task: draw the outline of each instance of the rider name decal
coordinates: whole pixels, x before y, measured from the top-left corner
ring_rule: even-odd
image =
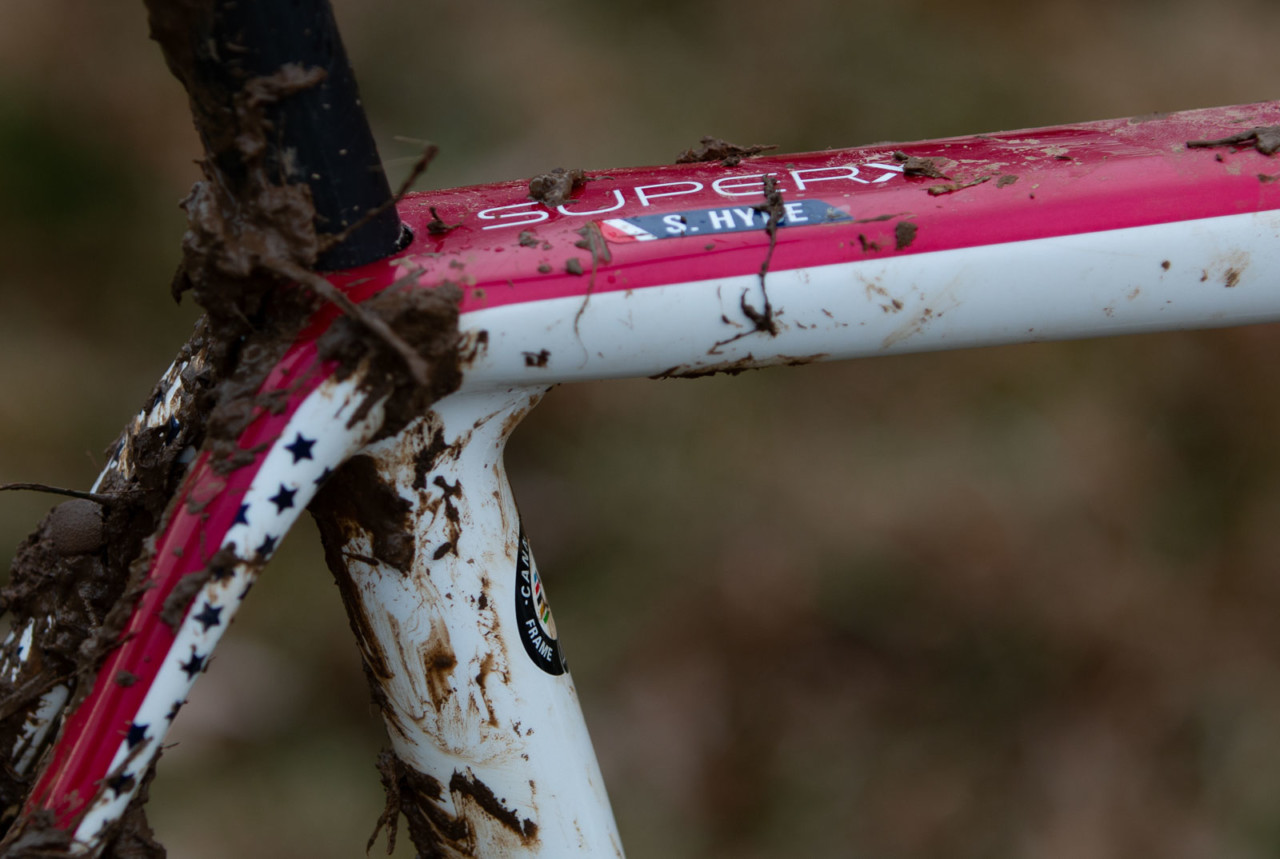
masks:
[[[662,214],[643,215],[627,218],[607,219],[601,222],[602,232],[606,239],[614,242],[647,241],[666,238],[715,235],[727,233],[763,230],[768,226],[769,212],[765,207],[750,205],[734,205]],[[777,227],[806,226],[851,222],[852,218],[847,212],[836,208],[821,200],[809,199],[785,202],[782,207],[783,211]]]

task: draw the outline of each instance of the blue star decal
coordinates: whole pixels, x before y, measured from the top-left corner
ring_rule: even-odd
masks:
[[[204,669],[206,657],[197,654],[193,648],[192,655],[188,661],[180,664],[180,668],[186,673],[189,679],[192,679]]]
[[[293,465],[304,459],[313,459],[312,449],[317,440],[306,439],[301,433],[298,433],[296,439],[289,445],[284,448],[292,454],[293,458]]]
[[[112,790],[118,795],[126,793],[132,789],[136,783],[134,776],[122,772],[114,776],[107,779],[107,787]]]
[[[146,739],[146,733],[149,726],[145,724],[131,723],[126,735],[126,742],[129,748],[132,749],[141,743]]]
[[[238,524],[248,525],[247,512],[249,505],[242,502],[233,521],[233,525]]]
[[[194,620],[202,624],[206,633],[211,627],[220,625],[220,616],[222,609],[221,607],[214,607],[210,603],[206,602],[202,609],[198,614],[194,616]]]
[[[298,490],[289,489],[282,483],[277,494],[268,499],[277,506],[277,513],[282,512],[293,507],[295,496]]]
[[[256,550],[258,556],[264,558],[273,552],[277,544],[278,538],[273,536],[268,535]]]

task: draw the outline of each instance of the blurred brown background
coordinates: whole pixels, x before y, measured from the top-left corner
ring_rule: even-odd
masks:
[[[885,359],[714,379],[582,386],[556,390],[513,440],[509,465],[632,857],[1263,857],[1280,853],[1280,532],[1278,330],[1265,328]],[[667,162],[705,133],[795,151],[1262,100],[1280,87],[1280,7],[1250,0],[788,2],[341,2],[336,4],[385,159],[401,175],[426,138],[442,145],[426,187],[530,176],[545,169]],[[141,1],[2,0],[0,33],[0,478],[88,487],[111,441],[189,332],[195,311],[166,297],[183,223],[175,204],[197,176],[185,101],[147,35]],[[154,790],[153,819],[172,857],[358,856],[382,804],[372,760],[382,742],[341,610],[308,521],[269,569],[183,718]],[[0,551],[8,554],[50,503],[43,498],[0,496]]]

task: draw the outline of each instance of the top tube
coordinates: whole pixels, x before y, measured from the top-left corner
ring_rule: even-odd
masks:
[[[398,265],[421,268],[423,283],[449,280],[465,286],[462,311],[758,272],[770,240],[764,229],[763,176],[775,176],[785,209],[768,269],[775,271],[1157,224],[1280,208],[1280,184],[1267,179],[1280,165],[1248,147],[1188,148],[1188,142],[1229,136],[1246,128],[1280,124],[1280,103],[1267,103],[930,141],[747,159],[732,168],[715,163],[592,172],[566,202],[554,206],[530,198],[527,183],[513,182],[410,195],[400,209],[417,236]],[[593,252],[583,230],[597,231],[604,243]],[[432,208],[442,224],[431,230]]]

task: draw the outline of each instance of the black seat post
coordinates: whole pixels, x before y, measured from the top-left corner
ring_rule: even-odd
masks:
[[[398,248],[403,228],[391,202],[392,197],[329,0],[150,0],[153,36],[162,41],[170,66],[188,88],[198,130],[220,174],[233,185],[245,179],[241,148],[228,144],[225,135],[244,131],[226,111],[233,111],[236,97],[244,98],[246,82],[275,75],[290,64],[319,78],[319,82],[262,104],[267,129],[263,162],[273,182],[308,185],[315,208],[317,232],[331,236],[350,231],[341,241],[326,248],[316,263],[324,271],[348,268],[385,257]],[[174,42],[185,45],[186,56],[174,55]],[[172,38],[175,28],[184,31],[177,41]]]

